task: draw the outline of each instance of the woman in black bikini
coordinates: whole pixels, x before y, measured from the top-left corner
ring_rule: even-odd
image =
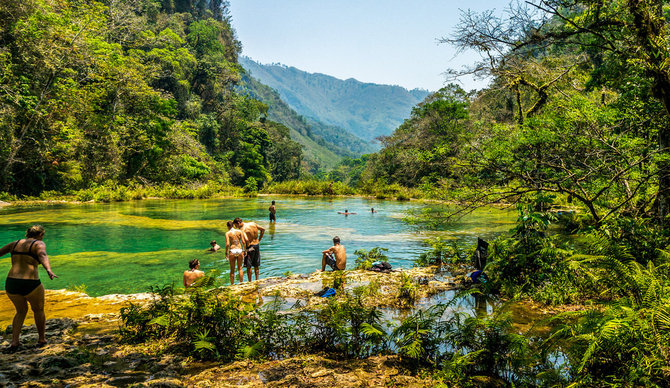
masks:
[[[0,249],[0,258],[10,252],[12,265],[6,279],[5,288],[7,295],[14,305],[16,310],[12,326],[12,339],[9,350],[15,350],[20,346],[19,339],[22,326],[28,311],[28,302],[33,312],[39,337],[38,346],[46,345],[45,330],[44,296],[45,292],[39,278],[38,268],[40,264],[45,268],[50,279],[58,277],[52,272],[45,244],[42,240],[44,236],[44,228],[39,225],[34,225],[27,230],[25,239],[21,239],[6,245]]]

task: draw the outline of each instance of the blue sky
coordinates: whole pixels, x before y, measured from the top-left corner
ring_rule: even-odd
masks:
[[[230,0],[232,23],[243,46],[243,54],[261,63],[280,63],[307,71],[328,74],[342,79],[353,78],[363,82],[398,85],[408,88],[421,88],[435,91],[445,83],[444,71],[449,68],[460,68],[479,59],[477,53],[464,53],[457,56],[454,48],[446,44],[438,44],[437,39],[450,35],[458,22],[461,8],[479,11],[490,9],[504,10],[507,1],[479,0],[460,1],[442,0],[333,0],[329,1],[307,0]],[[484,87],[487,82],[462,79],[462,86],[467,90]]]

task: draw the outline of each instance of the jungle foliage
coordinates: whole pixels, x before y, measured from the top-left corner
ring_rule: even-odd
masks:
[[[258,101],[237,94],[233,89],[243,71],[237,61],[241,46],[231,27],[227,2],[220,0],[194,1],[148,0],[58,1],[28,0],[1,2],[0,7],[0,147],[1,190],[13,194],[35,195],[47,190],[69,192],[101,185],[127,185],[182,184],[219,180],[241,186],[253,177],[258,186],[272,180],[296,179],[301,172],[302,148],[289,138],[289,128],[263,119],[268,107]]]
[[[205,290],[199,287],[180,296],[173,287],[156,288],[156,298],[145,307],[131,303],[122,309],[120,333],[123,340],[132,343],[150,342],[163,344],[159,348],[205,360],[232,361],[242,359],[279,359],[306,354],[325,354],[331,357],[348,359],[387,354],[399,354],[402,367],[414,372],[425,371],[435,374],[438,380],[450,385],[472,385],[482,381],[530,386],[538,384],[553,384],[561,381],[560,372],[551,360],[551,352],[543,353],[528,339],[514,332],[509,315],[475,316],[466,313],[444,314],[451,304],[439,305],[411,312],[403,319],[391,321],[384,319],[383,311],[370,302],[379,293],[379,285],[373,282],[368,286],[358,287],[347,293],[341,287],[337,295],[315,309],[303,308],[300,303],[287,307],[284,300],[277,296],[270,302],[261,306],[244,302],[224,288]]]
[[[470,94],[452,84],[428,97],[394,133],[383,140],[384,149],[368,157],[360,179],[416,187],[426,196],[451,200],[458,208],[437,206],[411,218],[432,227],[485,204],[516,205],[520,216],[508,236],[501,236],[490,244],[485,283],[477,286],[482,293],[510,298],[527,298],[554,305],[574,303],[585,305],[580,312],[560,314],[544,351],[554,350],[567,362],[563,371],[555,375],[562,383],[583,386],[666,386],[670,376],[668,311],[670,279],[667,269],[670,238],[670,35],[668,28],[670,6],[657,0],[572,1],[538,0],[512,3],[503,13],[464,11],[454,34],[441,40],[463,50],[479,50],[482,60],[465,69],[451,71],[452,76],[475,75],[491,77],[490,86]],[[432,264],[448,252],[437,242],[418,264]]]

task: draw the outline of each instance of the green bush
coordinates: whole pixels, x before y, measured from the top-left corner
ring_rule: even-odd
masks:
[[[358,193],[352,188],[341,182],[333,182],[310,179],[311,180],[292,180],[281,182],[273,182],[263,191],[267,193],[282,194],[311,195],[309,196],[322,195],[354,195]]]
[[[247,193],[256,193],[258,190],[258,184],[255,178],[251,177],[248,177],[245,181],[244,192]]]
[[[388,257],[383,253],[388,251],[388,249],[379,247],[374,247],[369,251],[362,249],[357,250],[353,253],[356,255],[355,263],[356,265],[355,269],[361,269],[366,270],[372,267],[373,263],[377,261],[388,261]]]
[[[444,240],[438,237],[436,238],[427,240],[427,244],[432,248],[431,250],[423,253],[415,260],[415,265],[421,267],[446,264],[447,263],[457,264],[458,263],[466,263],[469,257],[468,250],[461,249],[461,248],[454,240]],[[471,251],[475,251],[473,247]]]

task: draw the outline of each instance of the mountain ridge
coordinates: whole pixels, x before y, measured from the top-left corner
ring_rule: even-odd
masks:
[[[298,113],[329,125],[340,127],[365,140],[372,141],[378,137],[390,135],[410,114],[413,107],[428,95],[429,91],[417,88],[409,90],[397,85],[386,85],[363,82],[350,78],[344,80],[322,73],[310,73],[291,66],[280,64],[263,65],[247,57],[240,57],[239,62],[252,77],[276,90],[285,102]]]
[[[289,128],[291,138],[303,146],[304,166],[308,171],[315,172],[322,168],[332,168],[345,157],[355,158],[362,154],[377,151],[371,144],[340,128],[329,126],[310,118],[303,117],[296,112],[282,99],[277,91],[255,79],[246,73],[237,87],[238,91],[262,102],[268,106],[267,116],[269,120],[282,124]]]

